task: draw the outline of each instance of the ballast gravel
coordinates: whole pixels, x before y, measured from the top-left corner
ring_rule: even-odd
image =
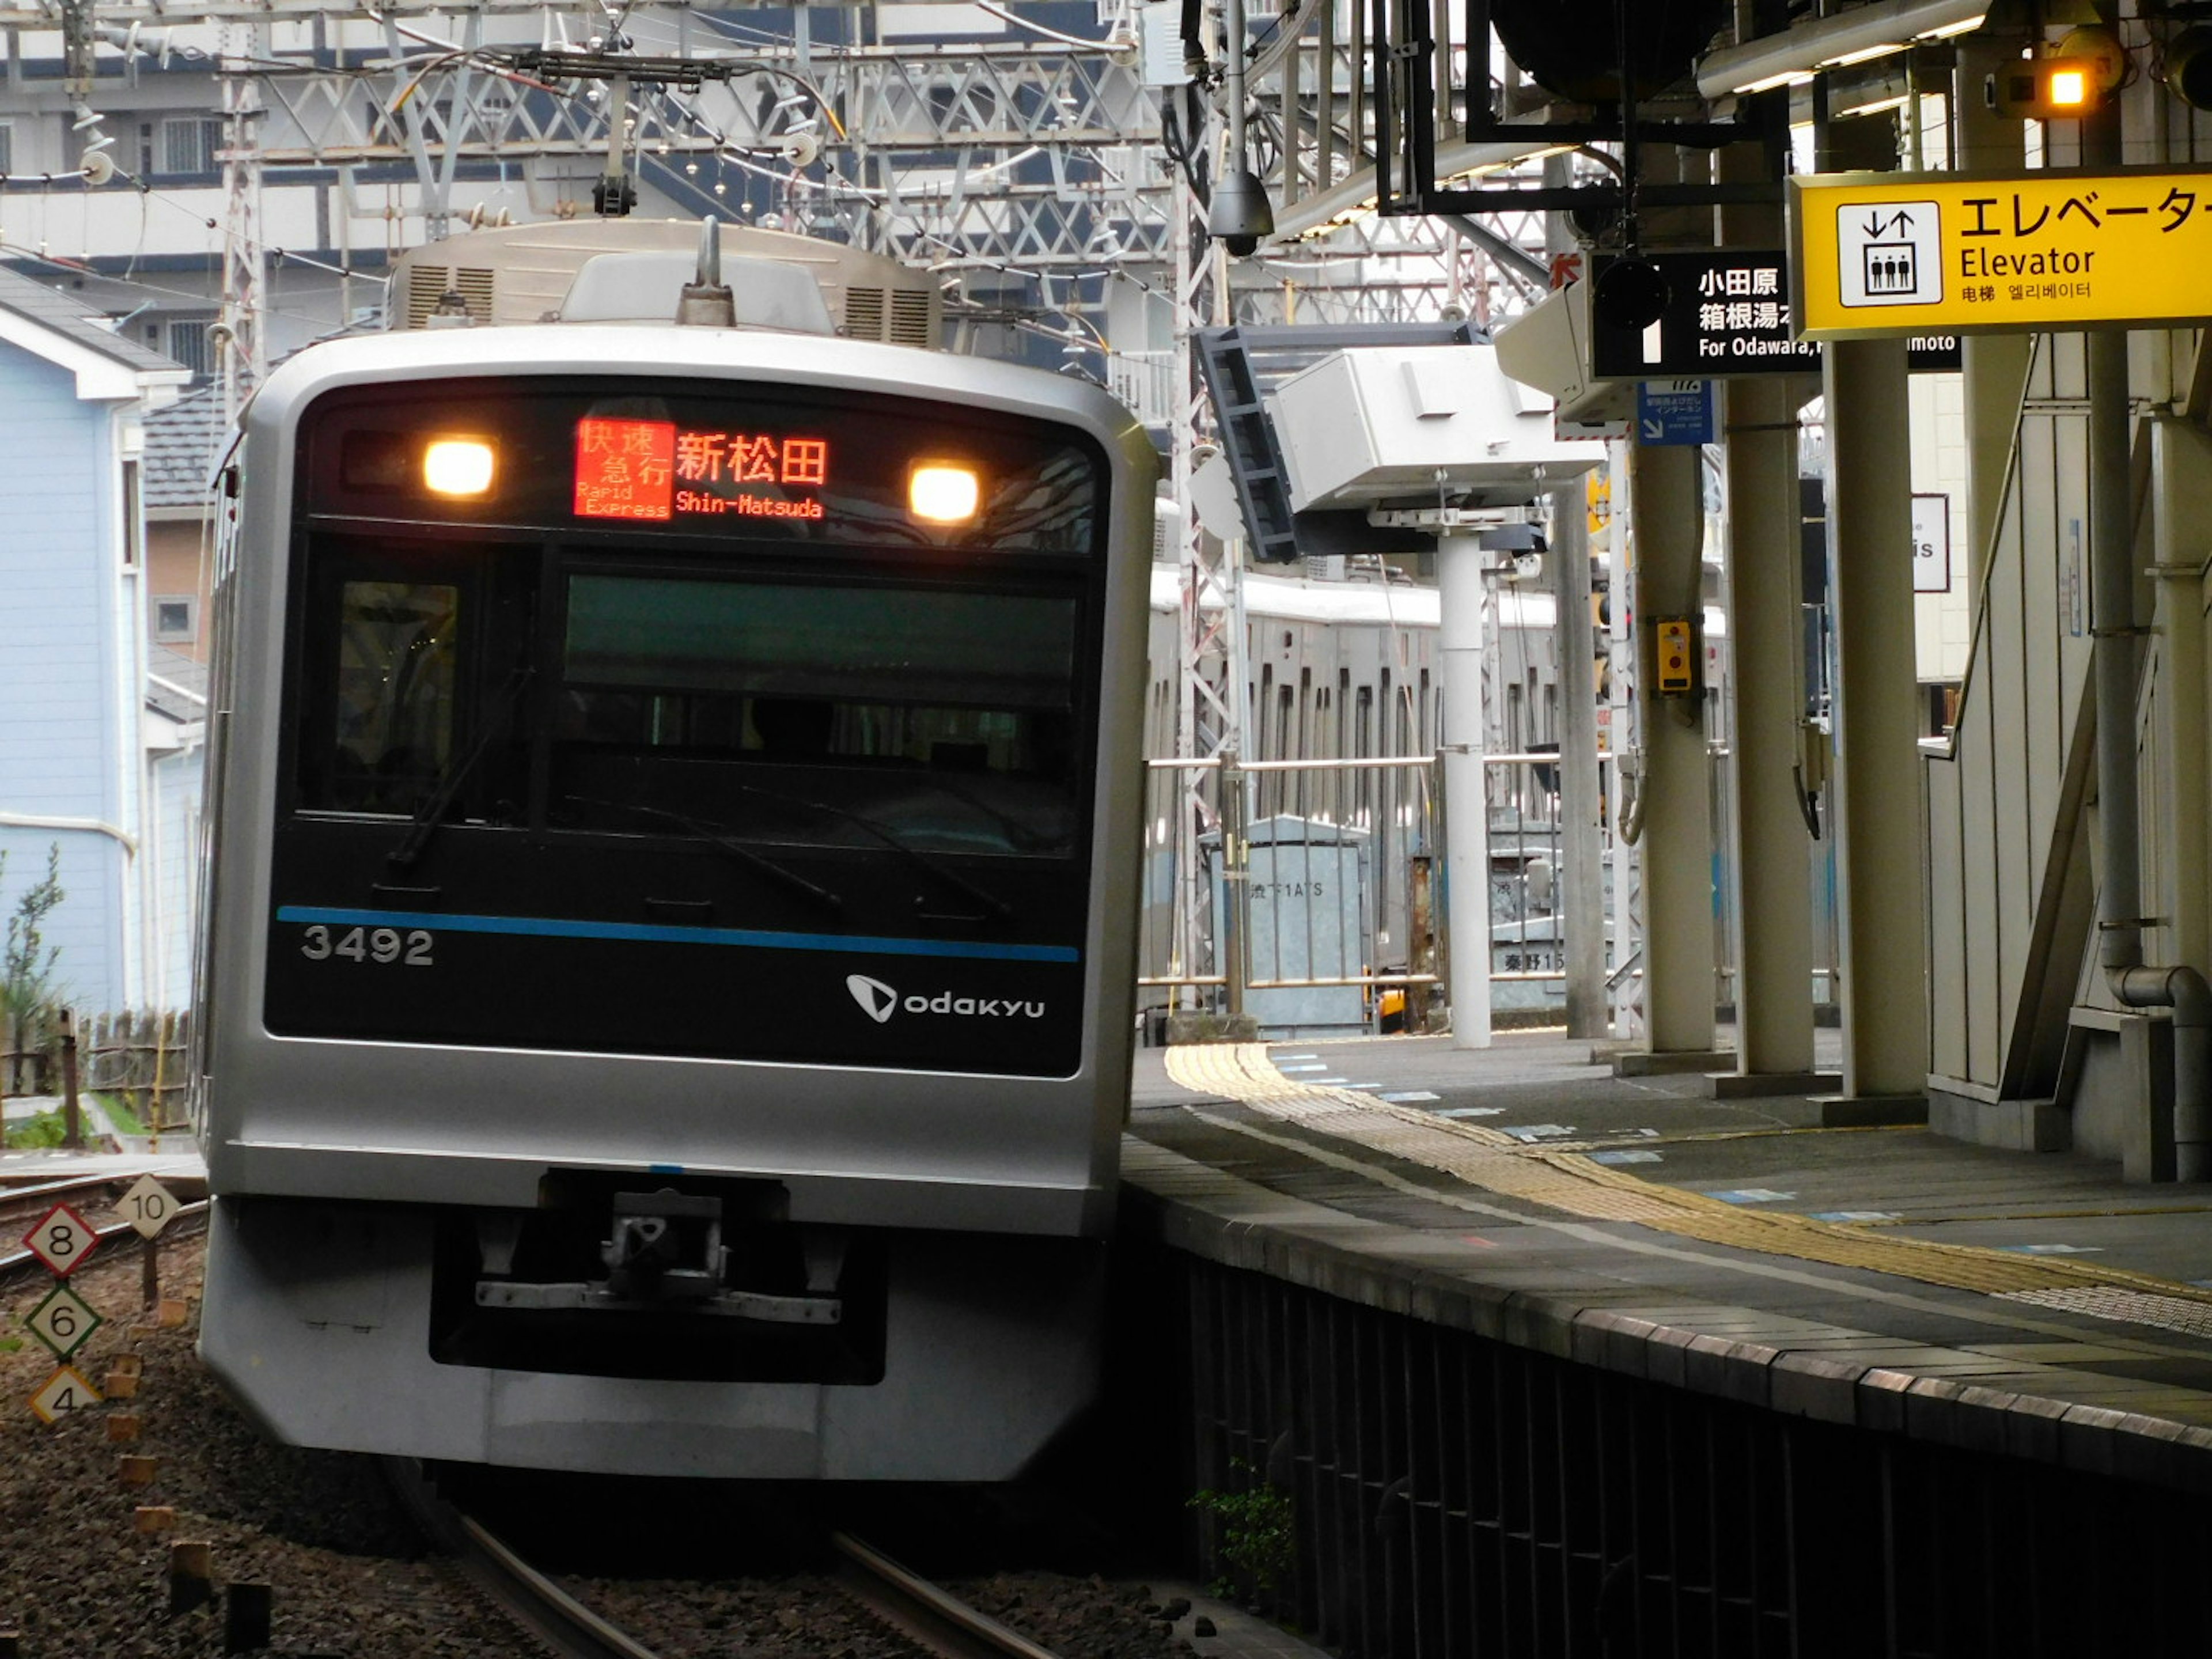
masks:
[[[262,1439],[201,1367],[192,1349],[203,1253],[199,1240],[163,1238],[161,1293],[183,1306],[184,1323],[163,1328],[144,1308],[139,1249],[112,1243],[70,1276],[68,1287],[103,1318],[69,1364],[110,1399],[46,1424],[30,1406],[58,1364],[24,1323],[56,1283],[44,1274],[0,1285],[0,1650],[12,1634],[20,1659],[193,1659],[225,1654],[229,1585],[261,1583],[270,1590],[270,1654],[337,1659],[536,1659],[539,1653],[423,1544],[369,1458],[277,1446]],[[670,1659],[911,1659],[913,1649],[848,1603],[823,1578],[787,1577],[714,1582],[568,1578],[571,1590]],[[1144,1589],[1076,1577],[1018,1573],[953,1587],[979,1607],[1067,1659],[1191,1659]],[[179,1543],[205,1544],[213,1599],[173,1614],[171,1552]],[[145,1484],[126,1482],[125,1458],[154,1459]],[[132,1397],[108,1381],[137,1366]]]

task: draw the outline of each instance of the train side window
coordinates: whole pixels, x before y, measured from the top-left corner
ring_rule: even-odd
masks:
[[[302,803],[329,810],[398,814],[411,811],[443,770],[452,751],[458,675],[459,588],[453,585],[380,580],[349,580],[339,584],[335,623],[337,632],[336,696],[330,731],[331,761],[322,799]]]

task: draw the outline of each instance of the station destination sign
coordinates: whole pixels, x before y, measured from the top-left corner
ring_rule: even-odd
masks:
[[[1650,445],[1704,445],[1717,441],[1719,434],[1717,407],[1711,383],[1702,379],[1676,381],[1645,381],[1638,383],[1635,435],[1638,442]]]
[[[1795,176],[1789,180],[1790,298],[1799,335],[1807,340],[2199,323],[2212,312],[2212,167],[2051,169],[2011,175],[1869,173]]]
[[[1733,248],[1647,254],[1666,281],[1668,298],[1664,313],[1644,330],[1607,325],[1593,313],[1590,320],[1590,373],[1594,379],[1609,380],[1671,380],[1781,374],[1819,374],[1822,364],[1820,344],[1796,337],[1786,253],[1781,249]],[[1915,340],[1909,349],[1909,367],[1915,372],[1955,370],[1960,366],[1957,338],[1951,335]],[[1592,280],[1614,260],[1601,257],[1592,262]]]

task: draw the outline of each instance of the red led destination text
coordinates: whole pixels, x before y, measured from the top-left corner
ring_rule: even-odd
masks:
[[[574,509],[578,517],[667,521],[672,515],[677,429],[672,422],[585,417],[578,422]]]
[[[672,422],[593,418],[578,422],[574,510],[579,517],[665,521],[688,515],[820,520],[826,513],[818,497],[759,494],[744,489],[747,484],[818,490],[827,486],[830,459],[828,440],[750,432],[679,429]]]

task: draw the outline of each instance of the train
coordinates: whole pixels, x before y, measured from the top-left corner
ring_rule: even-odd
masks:
[[[1373,556],[1311,561],[1308,568],[1241,573],[1243,702],[1234,703],[1224,624],[1216,624],[1198,668],[1212,706],[1238,707],[1245,722],[1244,759],[1312,763],[1312,770],[1253,772],[1240,803],[1254,838],[1249,975],[1277,987],[1245,993],[1244,1003],[1264,1037],[1303,1040],[1395,1030],[1395,975],[1435,972],[1440,819],[1428,768],[1372,768],[1381,757],[1433,761],[1444,736],[1438,592],[1403,568]],[[1491,635],[1494,687],[1483,743],[1494,754],[1557,750],[1560,679],[1550,591],[1518,580],[1498,585]],[[1532,864],[1558,856],[1558,823],[1547,769],[1522,768],[1493,777],[1492,840],[1495,966],[1508,974],[1558,967],[1556,946],[1531,947]],[[1143,960],[1148,1033],[1159,1041],[1178,1002],[1175,825],[1186,775],[1158,769],[1149,794]],[[1181,594],[1175,567],[1155,565],[1146,753],[1157,758],[1176,753]],[[1492,988],[1493,1010],[1515,1018],[1545,1018],[1563,1003],[1563,981],[1515,978]],[[1201,837],[1198,852],[1220,906],[1219,838]],[[1226,805],[1218,781],[1199,775],[1217,811]],[[1381,987],[1358,982],[1367,973],[1383,975]]]
[[[319,343],[276,367],[252,395],[222,477],[207,895],[192,1087],[213,1201],[199,1340],[204,1362],[259,1426],[281,1442],[447,1462],[631,1475],[812,1480],[1009,1480],[1081,1415],[1097,1389],[1106,1260],[1133,1042],[1141,749],[1157,453],[1133,416],[1085,381],[853,334],[824,299],[916,291],[889,260],[757,232],[724,260],[714,226],[637,235],[594,224],[454,237],[435,249],[451,284],[386,332]],[[490,303],[508,255],[526,242],[533,283],[567,265],[546,319]]]

